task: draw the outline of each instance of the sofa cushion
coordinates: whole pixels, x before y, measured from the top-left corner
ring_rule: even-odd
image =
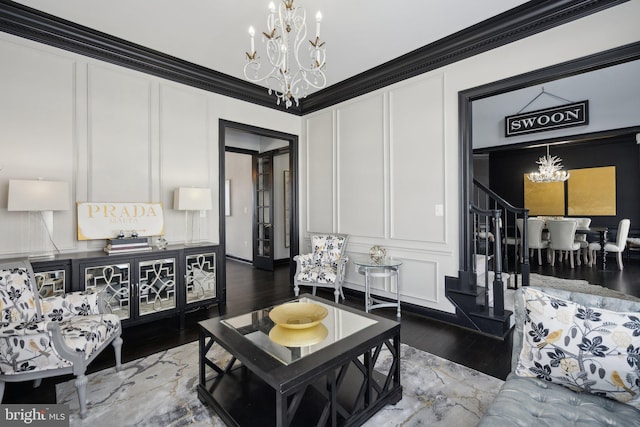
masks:
[[[481,421],[476,427],[531,427],[536,426],[555,427],[616,426],[640,426],[640,412],[632,407],[613,400],[587,393],[575,393],[563,386],[534,378],[520,377],[511,372],[492,404],[484,413]]]
[[[522,291],[526,313],[522,337],[523,343],[515,373],[520,376],[532,377],[559,384],[576,391],[586,392],[614,399],[640,409],[640,312],[618,312],[584,305],[549,295],[535,289],[527,288]]]

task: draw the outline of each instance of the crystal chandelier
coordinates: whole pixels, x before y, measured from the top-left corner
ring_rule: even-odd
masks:
[[[536,183],[561,182],[566,180],[571,176],[568,172],[562,170],[562,159],[556,156],[551,156],[549,153],[549,147],[547,144],[547,155],[539,158],[536,164],[538,164],[538,172],[533,172],[528,174],[529,180]]]
[[[265,70],[262,74],[260,58],[255,49],[255,31],[253,27],[249,27],[250,43],[250,52],[246,52],[248,61],[244,67],[244,75],[246,79],[254,83],[266,82],[269,94],[275,93],[278,106],[283,101],[287,109],[295,102],[299,106],[299,99],[304,98],[307,94],[309,87],[320,89],[326,86],[326,77],[324,73],[325,61],[325,43],[320,40],[320,24],[322,17],[320,11],[316,15],[316,31],[315,38],[307,43],[306,12],[303,7],[293,7],[294,0],[281,0],[277,12],[273,1],[269,5],[269,12],[267,18],[267,30],[263,34],[262,40],[266,45],[266,52],[268,63]],[[303,45],[307,46],[307,56],[301,52]]]

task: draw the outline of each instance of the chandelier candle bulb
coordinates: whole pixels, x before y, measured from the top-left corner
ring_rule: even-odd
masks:
[[[248,32],[250,36],[250,45],[251,47],[250,52],[252,55],[255,51],[255,46],[254,41],[255,31],[253,27],[251,26],[250,25]]]
[[[316,15],[316,38],[318,39],[320,36],[320,24],[322,19],[322,15],[320,11],[318,11]]]

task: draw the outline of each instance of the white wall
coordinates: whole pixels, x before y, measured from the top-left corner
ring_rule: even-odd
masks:
[[[640,40],[640,30],[636,17],[640,15],[640,1],[631,1],[604,11],[397,84],[303,117],[304,144],[301,148],[301,170],[303,195],[301,202],[301,252],[309,251],[309,233],[331,231],[351,234],[347,252],[352,255],[366,255],[372,245],[379,244],[386,248],[388,255],[402,259],[401,276],[402,301],[436,309],[454,311],[444,295],[444,277],[458,275],[459,156],[458,113],[458,92]],[[363,290],[363,278],[350,266],[347,273],[346,287]],[[390,283],[378,281],[373,286],[380,295],[392,296]],[[437,205],[442,205],[443,216],[436,216]],[[608,80],[598,82],[605,91]]]
[[[218,217],[218,121],[224,119],[293,134],[300,134],[300,117],[229,98],[109,64],[0,32],[0,153],[0,253],[0,257],[15,257],[29,253],[28,213],[6,211],[8,179],[34,179],[39,177],[69,182],[74,202],[163,202],[166,238],[171,244],[185,241],[184,214],[172,209],[173,190],[180,186],[211,187],[215,205],[202,222],[202,239],[219,242]],[[75,208],[69,211],[54,213],[55,241],[63,253],[102,248],[105,241],[78,241]]]
[[[253,205],[252,156],[248,154],[225,152],[225,179],[230,180],[230,193],[231,215],[226,217],[226,250],[227,254],[250,262],[253,258],[252,242],[253,218]]]

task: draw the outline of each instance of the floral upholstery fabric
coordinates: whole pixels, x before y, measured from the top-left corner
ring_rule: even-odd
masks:
[[[72,292],[61,296],[57,296],[41,299],[41,311],[45,320],[55,321],[59,322],[66,319],[77,316],[86,316],[92,314],[99,314],[97,302],[97,298],[98,294],[93,292]]]
[[[1,321],[6,322],[29,321],[35,318],[36,314],[35,298],[30,286],[30,281],[29,272],[25,269],[17,268],[11,269],[0,269],[0,299]]]
[[[567,300],[551,296],[534,289],[523,289],[525,316],[522,350],[515,371],[518,376],[532,377],[563,385],[575,391],[586,392],[620,401],[640,409],[640,312],[619,312],[587,306]]]
[[[78,352],[85,351],[85,358],[90,357],[113,333],[119,330],[120,326],[119,317],[114,314],[97,314],[99,315],[77,316],[60,324],[65,343],[71,348]]]
[[[337,276],[337,269],[330,266],[321,266],[313,265],[304,269],[297,275],[297,279],[304,282],[323,283],[335,283]]]
[[[345,237],[333,235],[312,235],[313,257],[316,265],[331,265],[333,268],[337,268],[338,262],[341,258],[345,242]]]
[[[338,264],[343,252],[345,242],[345,238],[341,236],[329,235],[313,235],[312,240],[313,252],[309,254],[299,255],[300,267],[300,271],[295,278],[301,282],[334,284],[338,275]]]
[[[0,373],[6,375],[17,374],[30,371],[61,368],[71,366],[70,362],[60,357],[53,348],[50,335],[46,329],[46,322],[25,322],[23,323],[3,323],[0,327]]]
[[[39,371],[69,367],[72,363],[61,356],[54,347],[52,335],[47,329],[47,323],[58,322],[64,344],[72,351],[83,352],[86,360],[108,340],[121,331],[118,315],[98,313],[97,294],[90,292],[72,292],[61,297],[55,296],[39,300],[34,294],[31,287],[35,282],[30,276],[30,269],[21,267],[0,270],[0,308],[2,317],[0,321],[0,375],[12,375],[32,371]]]

